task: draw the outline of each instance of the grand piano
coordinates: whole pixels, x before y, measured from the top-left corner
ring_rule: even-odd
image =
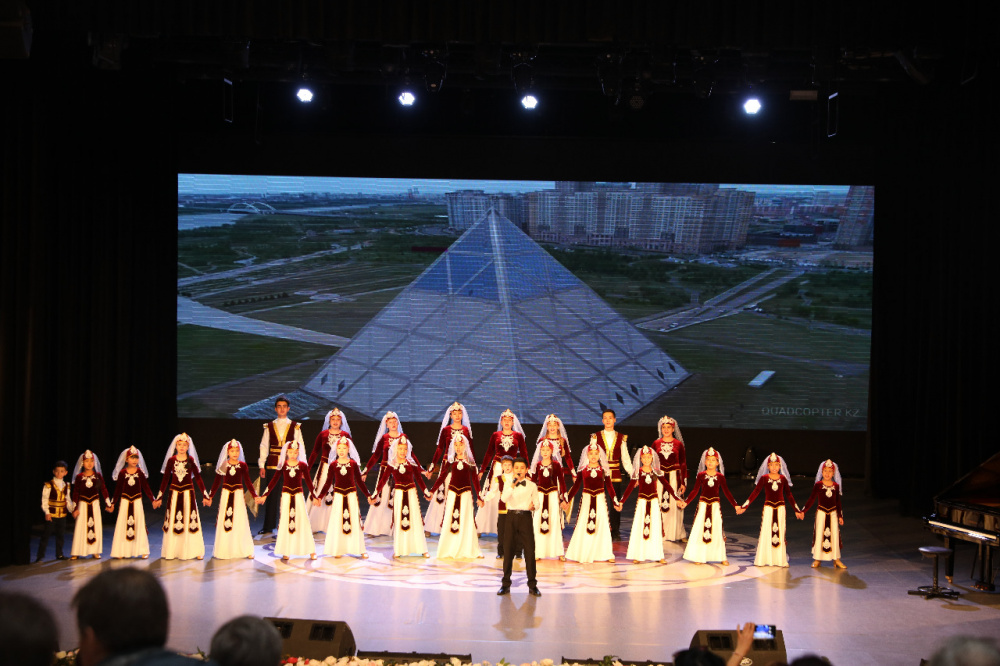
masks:
[[[946,575],[949,582],[953,579],[955,557],[954,553],[957,541],[965,541],[977,544],[979,568],[978,576],[973,585],[976,589],[994,591],[993,570],[993,557],[1000,545],[1000,452],[934,497],[935,512],[924,519],[929,531],[944,536],[944,546],[952,548],[953,554],[947,565]]]

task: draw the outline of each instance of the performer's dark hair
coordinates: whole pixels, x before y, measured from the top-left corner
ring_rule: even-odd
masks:
[[[523,463],[526,467],[528,464],[525,458],[521,456],[517,456],[517,457],[513,459],[513,464],[517,464],[518,462]]]
[[[290,401],[284,396],[280,396],[276,399],[275,404],[275,408],[279,403],[283,402],[287,405],[290,406]]]
[[[0,592],[0,648],[3,652],[2,662],[30,666],[50,666],[53,662],[53,657],[58,647],[58,634],[56,624],[49,610],[36,600],[27,595],[19,593]]]
[[[53,466],[53,469],[60,467],[66,468],[68,470],[69,468],[67,463],[63,460],[57,460]]]
[[[81,634],[89,627],[105,650],[111,654],[153,647],[161,647],[166,643],[169,625],[169,612],[167,600],[164,590],[155,576],[147,571],[131,567],[104,570],[79,589],[73,598],[72,605],[76,608],[78,628]],[[127,622],[128,630],[123,630],[123,619]]]
[[[501,464],[506,461],[510,461],[512,463],[514,462],[514,458],[512,456],[508,455],[504,455],[501,459]]]
[[[210,658],[222,666],[273,666],[281,661],[282,647],[282,638],[273,624],[257,616],[243,615],[228,621],[217,630],[211,641]]]
[[[607,413],[611,413],[614,418],[617,418],[614,410],[609,408],[605,408],[602,412],[602,417],[603,419],[603,415]]]

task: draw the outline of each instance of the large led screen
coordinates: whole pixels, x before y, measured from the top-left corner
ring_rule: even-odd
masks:
[[[621,423],[652,426],[666,412],[695,427],[830,430],[865,430],[867,419],[872,291],[873,186],[611,182],[394,179],[182,174],[178,175],[178,414],[183,417],[272,419],[275,396],[291,395],[298,417],[321,418],[334,404],[359,417],[377,419],[391,408],[405,421],[436,421],[455,399],[465,404],[474,421],[494,422],[503,409],[512,408],[524,423],[538,423],[551,412],[570,424],[599,423],[602,409],[614,408]]]

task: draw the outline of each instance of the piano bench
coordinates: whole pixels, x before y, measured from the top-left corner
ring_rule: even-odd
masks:
[[[918,548],[923,557],[932,558],[934,562],[933,579],[933,584],[929,586],[921,586],[914,590],[909,590],[907,594],[912,595],[922,596],[926,599],[932,599],[937,597],[954,599],[960,596],[960,592],[944,587],[939,587],[939,558],[944,557],[951,557],[952,553],[950,548],[934,546]]]

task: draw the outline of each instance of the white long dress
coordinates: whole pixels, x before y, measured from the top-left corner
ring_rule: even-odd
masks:
[[[533,512],[533,521],[535,541],[535,559],[558,558],[563,557],[565,553],[562,534],[562,513],[557,490],[546,493],[539,493],[536,502],[537,510]]]
[[[677,506],[675,499],[668,494],[661,493],[660,509],[662,520],[662,532],[663,540],[670,541],[681,541],[688,535],[684,527],[684,511]],[[678,492],[677,471],[673,469],[664,476],[666,482],[671,487],[675,494]]]
[[[700,499],[689,539],[685,548],[683,558],[688,561],[704,563],[711,562],[722,562],[727,560],[721,510],[719,501],[706,502]]]
[[[424,521],[425,531],[435,534],[441,534],[446,512],[447,489],[449,481],[447,477],[438,490],[435,492],[430,501],[424,517]],[[444,467],[442,467],[441,474],[449,474]]]
[[[379,501],[377,505],[370,505],[364,522],[363,533],[368,536],[379,536],[392,534],[393,518],[393,503],[394,505],[391,480],[384,485],[379,495]],[[388,474],[387,468],[380,466],[380,474]]]
[[[103,487],[103,478],[97,474],[85,477],[82,473],[77,476],[75,485],[88,496],[98,493],[95,499],[88,501],[83,500],[78,494],[78,489],[74,488],[76,507],[80,512],[76,519],[73,538],[71,546],[71,557],[79,557],[91,555],[100,556],[103,550],[103,523],[101,514],[102,510],[102,498],[108,498],[106,487]],[[93,491],[97,484],[101,484],[99,491]]]
[[[814,521],[814,534],[812,554],[814,560],[825,561],[832,561],[839,560],[841,556],[841,540],[839,532],[839,512],[835,510],[830,512],[829,528],[826,527],[826,512],[817,509]],[[829,553],[822,550],[825,542],[829,548]],[[828,528],[830,533],[825,533]]]
[[[442,526],[437,555],[438,559],[451,558],[479,558],[483,556],[478,543],[478,537],[475,521],[475,504],[473,500],[474,492],[468,491],[458,495],[450,488],[446,495],[445,522]],[[456,516],[456,504],[459,508]]]
[[[785,567],[789,566],[785,539],[786,535],[786,507],[782,505],[777,507],[765,505],[763,510],[761,526],[755,558],[754,566],[774,566]]]
[[[333,556],[352,555],[360,556],[367,552],[364,537],[364,533],[361,527],[360,509],[357,491],[346,494],[333,492],[333,500],[326,530],[326,540],[324,546],[324,554]]]
[[[398,489],[393,489],[393,544],[395,557],[415,554],[423,554],[428,552],[419,506],[419,501],[416,489],[412,487],[406,490]],[[407,502],[402,498],[405,492],[407,496]],[[416,507],[414,511],[410,509]]]
[[[204,496],[205,488],[198,469],[191,458],[181,461],[174,456],[169,459],[165,465],[165,474],[161,486],[161,496],[164,491],[169,493],[163,528],[164,533],[160,556],[164,559],[187,559],[204,558],[205,548],[201,522],[196,499],[196,487]]]
[[[148,557],[150,550],[142,499],[143,491],[152,498],[152,493],[142,472],[138,469],[133,474],[121,469],[116,487],[116,500],[118,504],[118,515],[110,554],[112,558],[125,558]],[[127,491],[131,498],[123,494]]]
[[[639,497],[637,501],[626,555],[627,559],[634,561],[659,561],[664,559],[662,529],[662,521],[659,517],[660,511],[660,504],[659,499],[646,499]]]
[[[613,546],[611,538],[606,497],[604,493],[595,496],[586,492],[582,494],[577,523],[565,556],[569,560],[585,563],[600,561],[608,561],[614,559]]]

